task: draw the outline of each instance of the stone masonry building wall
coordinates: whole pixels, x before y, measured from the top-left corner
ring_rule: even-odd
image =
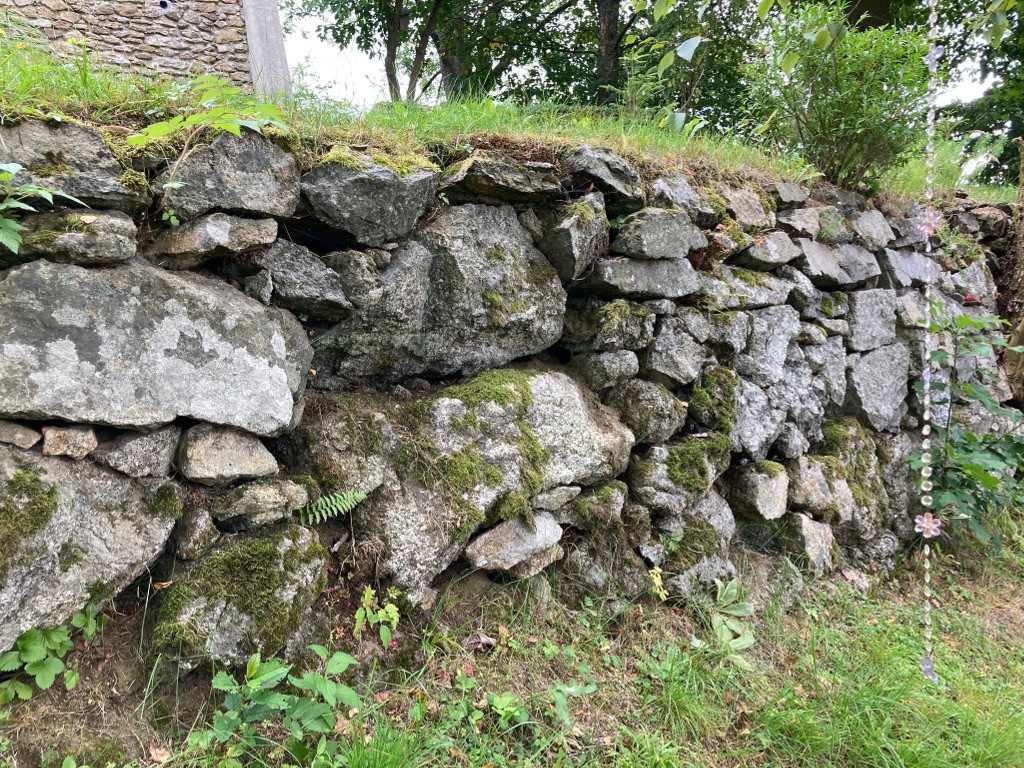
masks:
[[[12,9],[56,42],[87,39],[91,50],[113,64],[162,74],[183,75],[197,72],[222,74],[239,84],[249,84],[252,79],[242,0],[41,0],[0,0],[0,7]]]

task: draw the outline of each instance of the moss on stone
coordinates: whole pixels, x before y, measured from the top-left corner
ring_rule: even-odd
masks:
[[[593,207],[587,201],[579,200],[568,205],[565,210],[565,218],[576,217],[584,224],[588,224],[594,221],[596,217],[596,213]]]
[[[347,146],[339,144],[335,144],[327,153],[317,159],[316,165],[335,165],[352,170],[362,170],[369,167],[371,161],[369,157],[361,153],[356,152]]]
[[[411,151],[397,151],[387,152],[376,149],[370,149],[369,154],[376,165],[386,167],[393,171],[399,176],[405,176],[418,171],[427,170],[438,170],[436,165],[425,156]]]
[[[492,508],[488,517],[488,522],[506,521],[521,518],[531,530],[535,530],[535,521],[533,511],[528,499],[525,494],[518,492],[508,492],[502,496]]]
[[[876,443],[871,433],[853,417],[844,417],[825,421],[822,426],[824,456],[817,457],[825,462],[832,477],[841,477],[846,480],[856,504],[860,507],[882,513],[888,508],[888,501],[882,480],[878,473],[878,460]]]
[[[506,305],[504,297],[499,293],[492,289],[485,289],[481,295],[487,311],[488,319],[492,326],[499,327],[504,327],[507,323]]]
[[[463,383],[445,389],[442,394],[446,397],[461,400],[469,409],[474,409],[486,402],[493,402],[502,407],[512,406],[527,407],[533,402],[533,395],[530,386],[530,381],[537,373],[516,369],[497,369],[482,373]]]
[[[76,763],[81,766],[94,766],[100,768],[107,766],[113,766],[119,768],[130,763],[128,750],[124,742],[117,738],[106,736],[91,736],[87,734],[76,736],[74,745],[67,750],[68,756],[73,757]]]
[[[777,462],[766,460],[756,462],[756,469],[761,473],[773,479],[786,472],[785,466]]]
[[[22,551],[23,539],[45,527],[51,520],[57,509],[59,497],[56,487],[45,483],[37,470],[22,466],[14,471],[5,483],[5,493],[0,500],[0,540],[5,543],[0,555],[0,577],[5,576],[17,561]]]
[[[126,188],[130,191],[141,196],[147,196],[150,192],[150,186],[147,178],[145,174],[139,171],[132,169],[127,169],[118,177],[118,181]]]
[[[821,210],[819,217],[819,232],[818,239],[823,241],[834,240],[842,235],[846,229],[845,219],[839,211],[833,208],[825,208]]]
[[[293,130],[286,130],[273,126],[267,126],[262,129],[262,134],[271,142],[280,148],[294,155],[300,154],[303,150],[302,139],[298,132]]]
[[[58,564],[61,572],[66,572],[77,565],[81,564],[84,558],[81,548],[75,543],[68,541],[63,544],[58,553]]]
[[[505,248],[500,245],[496,244],[489,247],[485,253],[487,259],[494,261],[503,261],[507,259],[509,255]]]
[[[689,414],[697,422],[716,431],[731,433],[734,428],[736,420],[736,390],[738,378],[735,372],[721,366],[714,366],[704,371],[691,394],[689,402]]]
[[[589,313],[588,320],[596,324],[602,332],[611,331],[635,319],[641,322],[651,315],[652,311],[648,308],[638,304],[634,304],[624,299],[618,299],[602,305]]]
[[[713,433],[705,437],[694,436],[686,438],[678,444],[669,447],[666,465],[668,477],[674,484],[691,493],[704,493],[710,489],[719,469],[727,468],[731,455],[731,441],[728,436],[718,433]]]
[[[820,306],[821,312],[828,318],[834,318],[835,314],[835,303],[831,296],[826,294],[821,298]]]
[[[150,515],[154,517],[170,518],[177,520],[181,518],[183,507],[182,502],[174,485],[169,483],[160,486],[156,491],[150,501],[148,510]]]
[[[596,532],[623,528],[621,516],[621,502],[629,492],[625,483],[617,480],[612,480],[576,497],[569,506],[573,526],[588,532]]]
[[[719,552],[721,536],[708,521],[694,517],[688,519],[685,531],[680,535],[662,540],[667,558],[665,570],[671,573],[683,572],[695,566],[701,559]]]
[[[346,394],[339,394],[334,397],[342,415],[339,425],[339,435],[350,447],[352,451],[362,458],[378,455],[384,450],[384,435],[383,428],[379,420],[373,417],[372,409],[359,399]]]
[[[732,267],[732,274],[734,278],[747,285],[754,287],[766,287],[768,284],[768,275],[764,272],[738,267]]]
[[[710,205],[717,219],[724,221],[728,216],[728,204],[724,197],[716,192],[711,187],[707,187],[702,190]]]
[[[206,641],[193,621],[186,621],[183,617],[197,602],[209,607],[223,603],[252,618],[249,634],[259,639],[263,648],[277,650],[283,646],[300,621],[302,612],[324,588],[327,580],[323,572],[309,586],[302,588],[303,594],[281,598],[280,593],[289,583],[288,574],[315,560],[324,558],[326,552],[315,537],[304,550],[292,545],[282,554],[286,538],[297,544],[301,529],[293,524],[282,534],[263,535],[239,541],[216,551],[196,564],[186,578],[177,581],[167,590],[158,614],[152,637],[153,650],[185,655],[201,655]]]

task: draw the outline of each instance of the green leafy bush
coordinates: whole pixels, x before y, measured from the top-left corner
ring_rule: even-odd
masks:
[[[994,523],[1005,509],[1024,509],[1024,488],[1018,470],[1024,465],[1024,415],[1018,410],[1002,406],[990,389],[996,378],[996,348],[1006,348],[1007,343],[1001,332],[1003,321],[996,318],[949,313],[941,302],[934,302],[930,332],[949,339],[950,344],[931,351],[931,361],[949,376],[933,378],[930,384],[933,403],[945,418],[933,418],[931,491],[937,516],[949,519],[954,535],[965,527],[982,542],[1000,546],[999,530]],[[912,468],[919,471],[924,464],[921,453],[908,456]]]
[[[923,133],[928,76],[925,38],[913,33],[882,28],[857,31],[848,26],[844,2],[834,1],[824,4],[807,4],[773,20],[768,33],[772,62],[756,62],[749,70],[754,111],[767,123],[766,133],[787,149],[798,151],[831,181],[850,186],[872,178],[898,165],[919,148]]]

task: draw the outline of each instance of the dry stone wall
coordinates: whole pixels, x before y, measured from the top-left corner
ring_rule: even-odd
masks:
[[[479,568],[497,578],[529,578],[547,569],[583,592],[634,598],[647,589],[649,568],[661,567],[667,591],[679,600],[734,572],[737,558],[760,557],[762,584],[791,585],[832,570],[888,568],[913,534],[914,495],[906,463],[922,414],[911,385],[922,369],[922,286],[927,282],[952,312],[991,316],[998,298],[988,263],[997,264],[1009,209],[961,200],[951,221],[962,237],[928,255],[915,205],[792,183],[696,186],[683,172],[645,179],[609,149],[577,146],[553,164],[526,162],[480,150],[447,170],[337,146],[311,169],[263,135],[221,136],[180,162],[167,201],[182,223],[168,228],[150,202],[165,170],[154,156],[124,169],[92,127],[30,122],[0,127],[0,161],[24,164],[21,176],[90,201],[91,209],[62,209],[25,217],[25,248],[0,260],[0,649],[31,626],[62,623],[86,602],[107,600],[149,567],[173,586],[161,592],[151,645],[188,668],[204,657],[235,664],[252,652],[276,653],[318,608],[339,528],[299,526],[296,511],[325,494],[356,490],[368,496],[351,514],[357,543],[413,606],[429,607],[452,569]],[[999,376],[991,392],[1004,403],[1011,395]],[[40,142],[61,149],[59,169]]]
[[[128,68],[173,75],[218,73],[241,85],[251,81],[248,47],[241,0],[64,0],[1,0],[0,6],[13,9],[56,43],[87,40],[91,51],[112,64]]]

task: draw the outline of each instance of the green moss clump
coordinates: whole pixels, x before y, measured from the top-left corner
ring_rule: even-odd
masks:
[[[469,494],[482,484],[493,488],[501,483],[502,477],[499,469],[485,463],[475,447],[471,446],[446,456],[439,456],[436,460],[436,466],[451,491],[458,495]]]
[[[498,327],[503,327],[507,324],[506,305],[504,297],[499,293],[492,289],[486,289],[482,292],[481,296],[487,309],[487,314],[491,325]]]
[[[279,595],[288,583],[288,574],[315,560],[324,558],[326,552],[315,538],[304,550],[292,545],[285,550],[285,541],[298,542],[301,529],[293,524],[283,533],[266,534],[239,541],[215,552],[205,559],[198,562],[186,578],[178,580],[167,590],[158,614],[152,637],[153,650],[178,655],[199,655],[203,653],[206,639],[195,624],[184,620],[183,615],[197,602],[205,601],[206,607],[224,603],[252,618],[251,635],[259,637],[263,648],[276,650],[281,648],[298,625],[303,611],[323,589],[326,583],[326,575],[322,572],[302,593],[283,600]]]
[[[298,132],[293,130],[283,130],[274,126],[267,126],[262,129],[262,133],[267,139],[280,148],[294,155],[300,154],[303,150],[302,139]]]
[[[395,172],[398,176],[403,177],[417,171],[428,170],[438,170],[437,166],[425,156],[409,151],[399,151],[385,152],[381,150],[372,149],[368,151],[375,165],[386,167]]]
[[[718,433],[713,433],[705,437],[689,437],[676,445],[669,447],[666,465],[668,477],[674,484],[691,493],[704,493],[710,489],[718,473],[728,466],[731,456],[731,441],[728,436]]]
[[[509,254],[503,246],[496,244],[488,248],[485,254],[487,259],[494,261],[503,261],[507,259]]]
[[[141,196],[146,196],[150,194],[150,186],[146,175],[142,172],[131,169],[127,169],[118,177],[118,181],[125,187],[132,192]]]
[[[667,559],[665,570],[671,573],[683,572],[693,567],[703,558],[718,552],[721,542],[721,536],[708,521],[696,517],[688,518],[686,528],[683,534],[663,540]]]
[[[701,425],[723,433],[731,433],[735,425],[736,417],[736,392],[738,377],[734,371],[720,366],[715,366],[704,371],[691,394],[689,402],[689,414],[692,419]]]
[[[327,153],[319,158],[316,162],[316,166],[325,165],[337,165],[343,168],[354,170],[362,170],[368,167],[370,163],[370,159],[365,155],[354,151],[350,147],[339,144],[335,144]]]
[[[822,297],[820,304],[821,313],[830,319],[835,317],[835,303],[830,295],[827,294]]]
[[[526,407],[534,401],[529,381],[537,374],[532,372],[515,369],[496,369],[479,374],[468,381],[445,389],[442,394],[446,397],[460,400],[470,409],[474,409],[486,402],[493,402],[501,406],[513,406]]]
[[[766,273],[754,270],[737,267],[732,267],[732,275],[741,282],[754,287],[764,287],[768,285],[768,277]]]
[[[582,223],[587,224],[592,223],[596,217],[596,213],[593,207],[587,201],[579,200],[570,204],[566,207],[565,214],[566,218],[577,217]]]
[[[588,319],[597,324],[601,332],[607,332],[619,327],[633,320],[643,321],[653,313],[650,309],[641,305],[632,303],[624,299],[618,299],[611,302],[604,304],[591,312]]]
[[[517,492],[510,492],[503,495],[491,510],[488,520],[489,523],[501,520],[505,521],[521,518],[532,531],[536,529],[533,511],[528,499],[524,494]]]
[[[572,524],[583,531],[592,532],[605,531],[611,529],[620,529],[624,526],[621,516],[622,502],[628,493],[628,487],[621,481],[613,480],[580,495],[570,503],[570,509]]]
[[[181,518],[183,507],[182,502],[174,485],[168,483],[160,486],[156,491],[149,504],[149,514],[154,517],[171,518],[177,520]]]
[[[757,461],[755,466],[759,472],[773,479],[786,472],[785,466],[777,462],[767,460]]]
[[[0,500],[0,538],[5,544],[0,554],[0,577],[6,576],[21,552],[23,539],[45,527],[51,520],[57,509],[59,497],[55,486],[44,483],[38,471],[21,466],[5,482],[5,494]]]
[[[344,415],[339,426],[339,436],[345,440],[353,452],[362,457],[379,455],[384,449],[384,433],[381,423],[372,414],[366,404],[354,397],[343,394],[336,395],[336,401],[343,411]]]
[[[728,218],[728,204],[724,197],[719,194],[709,187],[702,190],[708,201],[716,217],[721,221],[723,221]]]
[[[58,554],[58,564],[61,572],[65,572],[69,570],[73,567],[82,563],[84,558],[82,551],[77,545],[71,542],[65,542],[61,547]]]
[[[841,478],[846,480],[856,504],[865,509],[873,509],[880,514],[887,510],[888,502],[883,483],[878,471],[878,453],[875,441],[871,433],[851,416],[825,421],[822,426],[824,455],[816,458],[825,462],[830,479]]]

